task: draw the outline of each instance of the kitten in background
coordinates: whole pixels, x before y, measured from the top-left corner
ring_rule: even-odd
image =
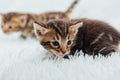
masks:
[[[71,14],[75,6],[79,1],[80,0],[75,0],[72,4],[68,9],[67,11],[63,12],[51,12],[39,14],[30,14],[18,13],[10,12],[12,13],[1,14],[2,18],[2,29],[4,33],[9,34],[13,32],[18,32],[18,31],[22,32],[21,34],[21,38],[25,38],[24,39],[29,36],[31,37],[35,37],[34,30],[33,32],[33,27],[32,25],[34,21],[37,21],[45,23],[50,20],[55,19],[64,19],[66,20],[70,18],[70,14]]]
[[[120,43],[120,33],[111,26],[108,24],[104,22],[97,20],[85,19],[85,18],[83,19],[78,19],[69,21],[61,20],[54,20],[50,21],[47,23],[46,24],[42,23],[35,22],[34,25],[34,30],[37,37],[43,47],[50,52],[57,56],[63,57],[67,55],[74,55],[77,49],[78,51],[82,50],[84,54],[93,55],[93,56],[101,54],[102,55],[107,56],[116,51],[117,51],[119,43]]]

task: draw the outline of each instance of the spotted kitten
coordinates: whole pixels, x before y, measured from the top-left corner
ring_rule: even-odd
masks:
[[[21,36],[22,38],[26,38],[28,36],[35,37],[33,30],[33,29],[32,25],[33,21],[37,21],[45,23],[50,20],[53,19],[67,19],[65,20],[69,19],[70,15],[72,12],[75,6],[78,2],[80,0],[75,0],[72,4],[68,9],[66,12],[51,12],[40,14],[29,14],[15,13],[13,12],[5,14],[1,14],[2,16],[2,29],[4,33],[9,34],[13,32],[17,32],[20,31],[22,32]]]
[[[108,24],[104,22],[96,20],[84,19],[80,19],[78,20],[65,21],[63,20],[54,20],[50,21],[47,23],[46,24],[42,23],[34,23],[34,27],[35,33],[42,46],[50,52],[54,54],[55,55],[63,57],[68,54],[75,55],[73,54],[77,51],[76,50],[80,51],[81,50],[86,54],[95,56],[96,55],[100,54],[105,55],[103,56],[109,55],[113,52],[117,51],[118,47],[118,45],[120,42],[120,33],[111,26]]]

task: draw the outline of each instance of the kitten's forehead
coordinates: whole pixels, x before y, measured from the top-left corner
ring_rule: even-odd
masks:
[[[58,34],[62,37],[66,37],[68,34],[68,29],[69,25],[66,21],[60,20],[52,20],[54,21],[50,21],[47,23],[47,27],[52,29]]]

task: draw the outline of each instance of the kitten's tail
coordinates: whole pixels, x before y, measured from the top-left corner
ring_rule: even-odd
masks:
[[[69,16],[72,12],[74,8],[79,1],[80,0],[75,0],[67,10],[65,13],[68,17],[69,17]]]

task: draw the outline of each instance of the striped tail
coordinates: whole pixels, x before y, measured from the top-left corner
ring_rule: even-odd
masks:
[[[79,0],[75,0],[68,9],[65,13],[65,14],[69,17],[77,3],[79,2]]]

